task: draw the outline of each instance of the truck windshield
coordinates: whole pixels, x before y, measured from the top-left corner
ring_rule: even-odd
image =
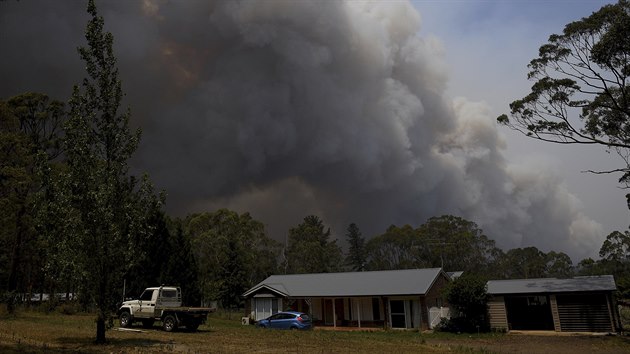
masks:
[[[145,290],[140,297],[140,300],[146,301],[150,301],[152,299],[153,291],[154,290]]]

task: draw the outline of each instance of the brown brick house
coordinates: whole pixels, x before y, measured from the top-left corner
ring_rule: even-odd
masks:
[[[282,275],[272,275],[243,294],[246,300],[246,316],[253,320],[260,320],[282,310],[295,310],[311,314],[316,325],[325,326],[368,327],[377,327],[425,330],[432,328],[440,319],[448,314],[448,309],[442,297],[442,288],[450,281],[450,277],[439,268],[381,271]]]

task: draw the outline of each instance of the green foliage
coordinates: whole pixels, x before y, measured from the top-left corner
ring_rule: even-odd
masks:
[[[525,279],[551,277],[566,278],[574,275],[574,271],[572,261],[569,256],[564,253],[552,251],[545,253],[539,250],[535,247],[514,248],[507,252],[501,261],[501,273],[497,274],[498,278],[511,279]]]
[[[630,231],[626,231],[622,233],[618,231],[615,231],[609,234],[601,247],[599,254],[602,259],[612,262],[630,262]]]
[[[560,252],[551,251],[546,254],[546,276],[560,278],[568,278],[573,276],[575,272],[571,258],[567,254]]]
[[[441,267],[449,271],[462,271],[487,274],[495,269],[494,265],[500,260],[503,254],[501,250],[496,247],[494,241],[490,240],[475,223],[450,215],[431,218],[425,223],[415,230],[409,224],[402,227],[390,226],[384,234],[373,238],[367,243],[368,259],[368,268],[372,270],[402,269],[411,268]]]
[[[247,213],[240,215],[236,212],[225,209],[221,209],[213,213],[194,214],[187,217],[184,223],[184,232],[191,241],[196,262],[198,266],[200,286],[204,300],[218,300],[224,308],[240,307],[242,300],[240,296],[250,287],[276,272],[280,246],[277,242],[266,236],[263,223],[255,220]]]
[[[155,210],[160,208],[163,200],[155,195],[153,188],[146,176],[139,182],[129,175],[127,162],[136,148],[140,137],[140,130],[132,133],[129,128],[129,112],[122,114],[118,113],[123,94],[113,51],[113,36],[104,30],[104,19],[98,15],[93,1],[88,2],[88,12],[91,16],[86,29],[87,46],[78,49],[81,58],[85,62],[88,75],[83,81],[81,87],[75,86],[69,103],[70,115],[65,124],[65,147],[67,170],[63,177],[66,198],[62,198],[60,206],[68,207],[69,223],[66,236],[73,252],[62,254],[74,262],[81,280],[81,298],[84,304],[93,304],[97,310],[97,325],[96,342],[105,343],[105,330],[122,292],[122,279],[134,261],[144,250],[135,246],[144,244],[143,239],[152,236],[151,217]]]
[[[49,99],[46,95],[34,93],[26,93],[0,102],[0,211],[0,283],[3,291],[16,292],[23,292],[27,289],[44,287],[41,269],[46,258],[41,244],[41,235],[36,228],[38,194],[48,192],[48,187],[41,177],[42,170],[50,167],[53,160],[60,154],[60,125],[64,118],[64,111],[62,102]],[[14,308],[10,304],[9,311]]]
[[[530,61],[528,79],[536,80],[529,95],[510,104],[511,111],[510,116],[502,115],[497,118],[498,122],[531,137],[544,141],[567,144],[600,144],[616,151],[623,159],[625,166],[616,171],[623,172],[620,182],[629,182],[630,171],[626,153],[630,145],[630,97],[628,93],[628,78],[630,74],[630,1],[621,0],[617,3],[606,5],[590,16],[566,25],[562,34],[550,36],[547,44],[540,47],[539,57]]]
[[[351,223],[348,227],[346,234],[347,239],[349,244],[349,248],[348,253],[346,257],[346,263],[350,266],[352,270],[357,271],[364,271],[366,264],[366,254],[365,241],[358,227],[355,223]]]
[[[579,264],[579,273],[582,275],[597,275],[612,274],[615,278],[618,290],[618,296],[623,299],[630,299],[630,231],[621,232],[615,231],[608,235],[601,247],[599,254],[601,259],[596,261],[589,259],[582,260]]]
[[[489,239],[475,223],[456,216],[446,215],[431,218],[418,229],[419,233],[431,250],[431,263],[450,271],[458,271],[463,270],[469,273],[483,274],[489,271],[502,253],[496,246],[494,241]]]
[[[367,270],[389,270],[431,267],[428,258],[429,251],[428,246],[411,226],[407,225],[400,227],[391,225],[384,234],[375,237],[369,240],[366,245],[368,258]]]
[[[487,280],[476,275],[463,273],[465,274],[453,280],[445,289],[445,297],[451,309],[451,319],[442,324],[441,328],[446,331],[459,332],[471,332],[486,331],[489,329],[488,308],[489,295],[487,293]]]
[[[164,253],[164,259],[169,260],[161,264],[160,280],[158,284],[173,284],[181,287],[183,294],[183,303],[189,305],[200,305],[202,300],[199,282],[198,267],[195,259],[191,239],[185,234],[182,220],[176,220],[171,222],[167,230],[169,236],[168,243],[168,253]]]
[[[330,229],[325,229],[323,222],[319,217],[311,215],[304,218],[304,222],[289,230],[288,242],[288,246],[285,252],[286,274],[319,273],[337,272],[342,270],[342,264],[343,256],[340,247],[336,244],[336,240],[330,240]]]

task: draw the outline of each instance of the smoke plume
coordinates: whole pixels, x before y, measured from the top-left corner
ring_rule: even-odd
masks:
[[[553,172],[536,166],[513,166],[504,159],[504,142],[486,105],[444,95],[449,76],[439,39],[421,33],[421,17],[408,2],[330,1],[195,1],[175,2],[146,0],[142,2],[99,2],[108,30],[114,34],[121,76],[134,121],[145,132],[133,166],[148,172],[159,188],[168,190],[168,212],[177,215],[223,207],[249,212],[266,223],[273,238],[284,239],[287,230],[308,214],[319,214],[341,239],[348,223],[356,222],[367,237],[381,233],[391,224],[420,224],[433,215],[452,214],[477,222],[502,248],[535,246],[543,250],[563,251],[575,257],[593,256],[602,241],[602,227],[582,213],[580,203]],[[4,97],[28,90],[40,90],[58,98],[68,98],[71,86],[84,76],[75,48],[86,41],[81,37],[87,18],[83,4],[76,2],[22,2],[0,4],[0,39],[5,59],[0,71],[3,81],[0,94]]]

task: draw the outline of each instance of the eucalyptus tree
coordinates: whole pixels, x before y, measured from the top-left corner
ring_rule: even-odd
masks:
[[[620,182],[630,183],[630,86],[630,1],[621,0],[617,3],[606,5],[589,16],[566,25],[562,34],[552,34],[547,43],[540,47],[539,56],[530,62],[528,79],[535,81],[528,96],[510,103],[511,114],[497,117],[498,122],[535,139],[560,144],[576,144],[599,145],[616,152],[623,159],[624,165],[612,171],[597,172],[622,172]]]
[[[225,308],[232,308],[240,306],[242,301],[240,297],[247,289],[268,276],[276,272],[278,259],[280,252],[280,244],[267,236],[263,224],[253,218],[247,213],[242,214],[226,209],[221,209],[216,211],[189,215],[183,222],[184,232],[190,240],[196,264],[198,268],[199,286],[205,300],[217,300]]]

